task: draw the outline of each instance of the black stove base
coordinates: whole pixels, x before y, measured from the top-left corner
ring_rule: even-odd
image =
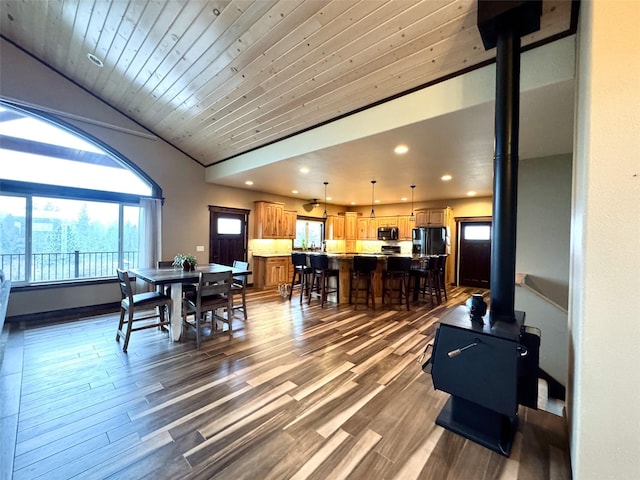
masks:
[[[512,449],[513,441],[518,425],[518,416],[511,418],[477,404],[455,396],[451,396],[436,419],[436,424],[442,427],[477,443],[498,453],[508,457]]]

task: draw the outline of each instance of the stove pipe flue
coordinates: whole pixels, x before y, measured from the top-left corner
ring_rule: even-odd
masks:
[[[494,165],[493,206],[490,284],[491,323],[498,321],[515,321],[515,309],[514,304],[515,286],[516,232],[517,206],[520,65],[520,37],[533,32],[539,29],[542,6],[541,0],[514,1],[478,0],[478,26],[486,50],[496,47],[495,150]]]

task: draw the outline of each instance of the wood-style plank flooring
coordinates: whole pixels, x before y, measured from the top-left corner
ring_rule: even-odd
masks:
[[[322,310],[317,302],[300,307],[296,297],[291,303],[273,292],[248,292],[249,320],[235,319],[233,340],[224,333],[204,342],[198,352],[191,337],[180,342],[169,341],[167,334],[153,329],[133,333],[127,355],[115,340],[116,314],[63,323],[36,325],[11,325],[10,334],[4,333],[5,353],[0,376],[0,462],[0,478],[29,479],[279,479],[571,479],[565,422],[561,416],[523,408],[511,458],[504,457],[433,424],[448,395],[433,389],[430,376],[423,373],[417,360],[434,333],[438,320],[448,309],[468,299],[471,289],[451,288],[448,304],[432,309],[428,303],[414,305],[411,311],[380,306],[375,310],[330,304]]]

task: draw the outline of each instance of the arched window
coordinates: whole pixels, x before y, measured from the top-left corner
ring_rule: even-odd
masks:
[[[139,266],[145,254],[140,238],[148,237],[141,232],[146,203],[162,197],[160,188],[142,172],[115,151],[91,138],[38,112],[0,101],[0,268],[15,284],[46,283],[94,278],[114,277],[116,267],[133,268]]]

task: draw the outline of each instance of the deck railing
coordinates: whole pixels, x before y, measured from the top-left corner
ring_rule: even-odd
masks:
[[[26,254],[0,254],[0,269],[4,272],[5,276],[15,282],[47,282],[69,280],[84,278],[98,278],[115,276],[119,257],[118,252],[85,252],[76,251],[67,253],[35,253],[31,255],[30,279],[26,279]],[[138,265],[138,251],[123,251],[123,262],[125,267],[132,268]]]

